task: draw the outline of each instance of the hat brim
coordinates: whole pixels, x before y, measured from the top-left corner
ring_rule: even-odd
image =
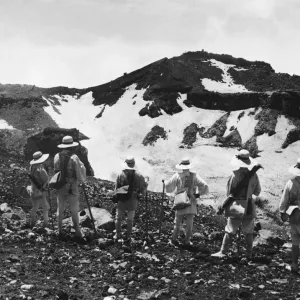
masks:
[[[123,162],[123,170],[136,170],[136,166],[132,167],[129,167],[126,162]]]
[[[71,144],[60,144],[56,147],[61,148],[68,148],[77,146],[80,144],[78,142],[74,142]]]
[[[293,174],[295,176],[300,176],[300,169],[295,166],[297,165],[294,165],[292,166],[288,169],[289,173]]]
[[[175,168],[180,170],[189,169],[193,168],[193,165],[191,164],[185,165],[181,164],[177,164],[175,167]]]
[[[35,160],[34,159],[30,161],[30,165],[38,164],[43,162],[47,160],[49,156],[49,154],[43,154],[39,159]]]
[[[256,166],[256,162],[253,158],[249,157],[249,163],[245,162],[240,159],[239,159],[235,156],[234,156],[231,161],[231,165],[233,166],[234,170],[236,170],[240,168],[245,168],[252,169],[255,164]]]

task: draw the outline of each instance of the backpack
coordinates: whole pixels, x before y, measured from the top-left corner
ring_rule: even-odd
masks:
[[[116,190],[113,195],[112,200],[114,203],[118,203],[119,201],[124,202],[125,202],[131,198],[134,190],[133,184],[134,182],[135,172],[134,170],[129,180],[128,175],[126,177],[127,181],[129,184],[130,185],[123,186],[117,189]]]
[[[30,173],[28,173],[28,176],[32,183],[34,184],[37,189],[42,191],[43,189],[44,191],[43,186],[43,185],[39,183],[35,177],[34,177],[32,168],[30,168]]]
[[[288,221],[289,221],[290,224],[299,224],[300,218],[300,209],[298,205],[291,205],[293,204],[289,202],[285,210],[286,211],[281,214],[281,218],[283,222]],[[295,178],[298,184],[300,185],[298,178]]]
[[[191,206],[191,198],[194,180],[194,177],[195,173],[190,172],[190,173],[187,184],[187,189],[177,192],[174,198],[174,203],[172,209],[173,210],[181,210]]]
[[[68,163],[72,155],[59,153],[60,167],[60,171],[54,174],[54,176],[50,179],[49,184],[49,188],[52,188],[58,190],[62,188],[67,182],[67,169]]]

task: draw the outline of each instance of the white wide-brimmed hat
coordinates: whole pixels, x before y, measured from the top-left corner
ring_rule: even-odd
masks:
[[[186,157],[184,158],[182,158],[181,162],[175,166],[176,168],[181,170],[186,169],[190,169],[194,166],[190,163],[190,159]]]
[[[297,163],[289,168],[288,171],[295,176],[300,176],[300,158],[298,158]]]
[[[64,136],[62,140],[62,144],[60,144],[56,147],[61,148],[66,148],[78,146],[79,144],[78,142],[74,142],[72,136]]]
[[[253,166],[256,165],[256,161],[254,159],[250,157],[250,154],[248,150],[243,149],[239,151],[238,154],[234,155],[231,161],[231,165],[235,168],[233,169],[236,170],[240,168],[245,168],[252,169]]]
[[[133,156],[128,156],[125,160],[123,164],[123,169],[131,170],[135,170],[135,160]]]
[[[30,162],[30,165],[38,164],[43,162],[47,160],[49,156],[49,154],[44,154],[40,151],[38,151],[33,154],[33,158]]]

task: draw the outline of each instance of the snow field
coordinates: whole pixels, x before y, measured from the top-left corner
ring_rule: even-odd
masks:
[[[0,129],[16,129],[14,127],[8,124],[5,120],[1,119],[0,120]]]
[[[210,115],[203,109],[193,108],[188,108],[182,103],[185,99],[186,95],[182,95],[178,102],[184,109],[181,113],[170,116],[164,113],[160,117],[153,119],[149,117],[140,117],[138,113],[147,103],[142,97],[145,90],[135,90],[135,85],[131,85],[126,91],[116,104],[111,107],[107,106],[101,118],[95,120],[95,116],[102,110],[103,106],[95,106],[92,104],[93,100],[91,92],[77,99],[72,97],[64,97],[68,102],[62,101],[63,98],[56,96],[61,105],[54,107],[48,100],[49,107],[45,107],[45,111],[53,118],[60,127],[65,128],[69,128],[76,127],[91,139],[82,141],[82,144],[87,147],[89,154],[89,159],[95,171],[95,176],[105,179],[115,180],[117,174],[121,169],[126,156],[131,155],[135,156],[137,163],[137,168],[144,174],[150,176],[149,188],[153,190],[161,190],[161,179],[172,174],[175,170],[174,167],[183,155],[191,154],[196,165],[203,165],[202,158],[204,154],[200,154],[199,150],[195,150],[191,153],[185,149],[179,150],[179,146],[182,140],[184,128],[193,122],[195,122],[201,126],[210,126],[225,112],[217,111],[212,111]],[[142,141],[154,125],[162,126],[167,132],[168,136],[168,140],[158,140],[154,147],[142,145]],[[136,101],[135,105],[131,104]],[[136,94],[136,98],[132,99]]]
[[[236,65],[225,64],[221,62],[214,59],[206,60],[210,62],[211,62],[212,65],[219,68],[223,71],[222,78],[223,78],[222,82],[216,81],[206,78],[202,79],[202,83],[206,90],[215,92],[224,93],[233,93],[252,92],[248,90],[242,85],[235,84],[232,77],[231,76],[228,72],[229,68],[233,67]],[[235,69],[241,71],[244,69]]]
[[[226,112],[222,111],[207,110],[194,107],[187,108],[183,103],[187,95],[181,95],[177,102],[184,109],[180,113],[170,116],[165,113],[157,118],[153,119],[147,116],[140,117],[138,113],[147,102],[143,100],[144,90],[135,90],[135,85],[131,85],[113,107],[106,106],[102,117],[98,119],[94,118],[104,106],[93,106],[93,94],[89,93],[79,98],[73,97],[64,97],[68,102],[62,101],[62,97],[56,96],[62,106],[54,106],[49,102],[50,106],[44,108],[62,129],[75,127],[91,139],[81,142],[89,150],[89,159],[97,177],[114,181],[122,168],[126,156],[133,155],[136,159],[137,168],[142,174],[150,176],[149,190],[162,192],[162,179],[167,179],[176,171],[175,166],[184,155],[190,157],[196,172],[207,181],[210,187],[211,195],[217,198],[225,194],[226,181],[231,171],[230,161],[233,155],[237,153],[236,149],[217,147],[210,144],[216,139],[202,139],[199,135],[193,149],[179,149],[183,136],[183,130],[189,125],[194,122],[200,126],[208,128]],[[257,137],[258,147],[262,151],[257,161],[263,164],[264,169],[259,171],[263,193],[276,207],[287,179],[291,177],[287,171],[288,167],[298,159],[300,142],[294,143],[280,153],[275,152],[282,144],[288,131],[293,127],[283,115],[278,119],[275,136],[270,137],[266,135]],[[241,111],[231,112],[227,125],[226,137],[231,126],[236,126],[239,131],[244,142],[252,136],[257,122],[252,115],[248,116],[250,108],[239,121],[238,116]],[[159,139],[154,146],[145,146],[141,143],[154,125],[162,126],[168,134],[168,140]]]

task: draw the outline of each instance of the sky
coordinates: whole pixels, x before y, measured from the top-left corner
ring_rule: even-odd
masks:
[[[0,0],[0,83],[34,84],[41,87],[64,86],[83,88],[102,84],[162,58],[178,56],[187,51],[204,50],[215,53],[224,53],[250,60],[267,61],[278,72],[300,75],[300,41],[299,37],[300,21],[300,0],[145,0]]]

